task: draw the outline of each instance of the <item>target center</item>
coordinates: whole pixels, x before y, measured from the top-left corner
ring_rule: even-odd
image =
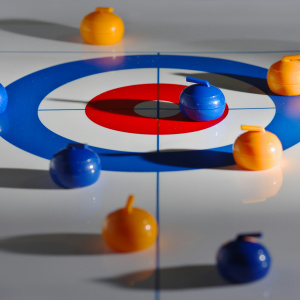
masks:
[[[161,100],[156,100],[152,101],[148,101],[142,102],[138,104],[134,107],[134,112],[139,115],[144,117],[158,119],[170,117],[174,116],[180,113],[179,106],[175,103],[167,101]]]
[[[159,126],[159,135],[165,135],[187,133],[207,129],[221,122],[228,115],[228,108],[227,104],[224,113],[221,117],[215,120],[199,122],[192,121],[185,118],[180,112],[178,103],[179,97],[182,91],[186,86],[162,83],[164,84],[142,84],[130,86],[126,86],[104,92],[95,97],[87,104],[85,112],[88,118],[95,123],[103,127],[119,131],[130,133],[157,135]]]

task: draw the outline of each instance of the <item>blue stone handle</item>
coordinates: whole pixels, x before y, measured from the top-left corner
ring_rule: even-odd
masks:
[[[196,78],[189,76],[187,76],[186,79],[187,82],[191,82],[195,83],[208,87],[210,87],[210,85],[208,81]]]
[[[262,237],[262,233],[258,232],[256,233],[242,234],[238,235],[236,239],[239,240],[243,240],[248,237],[262,238],[260,237]]]

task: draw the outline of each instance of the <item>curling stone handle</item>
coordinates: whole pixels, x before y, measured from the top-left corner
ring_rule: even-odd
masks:
[[[132,213],[133,209],[133,203],[135,199],[135,196],[134,195],[130,195],[128,198],[126,205],[124,208],[125,212],[128,214]]]
[[[300,60],[300,54],[296,55],[294,55],[286,56],[282,58],[282,62],[292,61],[296,60]]]
[[[265,133],[263,132],[265,132],[265,128],[261,126],[257,126],[245,125],[241,125],[241,130],[250,131],[257,131]]]
[[[208,81],[192,77],[191,76],[187,76],[186,79],[187,83],[188,82],[196,83],[207,87],[210,87],[210,85]]]
[[[113,8],[111,7],[97,7],[95,10],[96,12],[101,13],[113,13]]]
[[[241,234],[238,235],[236,239],[237,240],[241,241],[246,239],[250,237],[256,238],[260,238],[262,237],[262,233],[258,232],[257,233]]]

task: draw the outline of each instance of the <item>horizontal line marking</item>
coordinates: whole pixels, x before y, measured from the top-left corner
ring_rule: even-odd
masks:
[[[37,111],[82,111],[87,109],[40,109]],[[252,110],[269,109],[275,109],[275,107],[264,107],[262,108],[229,108],[229,110]],[[132,110],[130,109],[112,108],[110,109],[100,109],[103,110],[108,111],[127,110]],[[155,111],[158,109],[154,108],[137,108],[133,110],[137,110],[141,111],[146,110],[151,110]],[[160,110],[171,111],[175,111],[179,109],[175,108],[160,108]],[[98,110],[96,109],[88,109],[91,110]]]
[[[146,54],[151,54],[155,55],[155,52],[147,51],[127,51],[123,52],[95,51],[42,51],[22,51],[8,50],[4,51],[0,51],[0,55],[2,53],[9,53],[16,54],[20,53],[24,54],[28,53],[28,54],[32,53],[36,54],[37,53],[47,53],[59,54],[66,53],[70,54],[71,53],[78,54],[82,53],[101,54],[113,54],[111,55],[120,54],[141,54],[139,53]],[[171,51],[165,52],[161,52],[161,54],[248,54],[275,53],[299,53],[299,50],[279,50],[275,51],[219,51],[221,52],[215,51],[202,51],[204,52],[198,51],[200,52],[193,51],[189,52],[185,51],[180,52],[180,51],[173,52]]]

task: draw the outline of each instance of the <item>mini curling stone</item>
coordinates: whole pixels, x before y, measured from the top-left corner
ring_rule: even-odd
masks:
[[[300,55],[293,55],[291,56],[286,56],[282,58],[282,60],[277,62],[272,65],[268,71],[267,76],[267,82],[270,90],[276,94],[286,96],[291,96],[300,95]]]
[[[126,206],[108,215],[104,221],[102,228],[102,237],[108,247],[117,252],[132,252],[141,250],[150,247],[156,240],[158,229],[157,223],[154,217],[146,211],[139,208],[133,207],[134,198],[131,194],[128,199]]]
[[[65,188],[74,188],[87,186],[92,184],[96,182],[99,177],[101,169],[101,165],[99,157],[95,152],[88,148],[87,144],[69,144],[67,148],[63,149],[55,154],[51,160],[50,165],[50,174],[54,182],[59,185]]]
[[[2,85],[1,83],[0,86],[0,114],[4,112],[6,109],[8,101],[8,96],[6,90]]]
[[[229,281],[239,283],[245,283],[254,281],[262,278],[267,275],[271,265],[271,258],[266,248],[262,245],[256,242],[256,238],[261,237],[261,233],[255,233],[253,234],[245,234],[239,235],[236,239],[225,244],[220,248],[217,254],[217,267],[220,274]]]
[[[239,136],[236,140],[233,146],[233,156],[235,161],[237,165],[243,168],[251,170],[264,170],[272,168],[279,164],[282,158],[282,154],[283,150],[282,145],[280,141],[276,135],[270,132],[266,131],[263,127],[257,126],[252,126],[242,125],[240,129],[249,131]]]
[[[82,37],[86,43],[97,45],[105,45],[114,44],[118,42],[122,39],[124,32],[124,25],[122,20],[118,15],[113,14],[113,8],[97,7],[95,11],[85,16],[81,23],[80,30]]]
[[[196,121],[208,121],[212,120],[217,119],[223,115],[225,108],[225,99],[224,95],[220,89],[214,86],[210,85],[208,81],[203,80],[187,76],[185,81],[196,83],[196,84],[184,88],[179,98],[179,107],[181,112],[183,116],[189,119]]]

